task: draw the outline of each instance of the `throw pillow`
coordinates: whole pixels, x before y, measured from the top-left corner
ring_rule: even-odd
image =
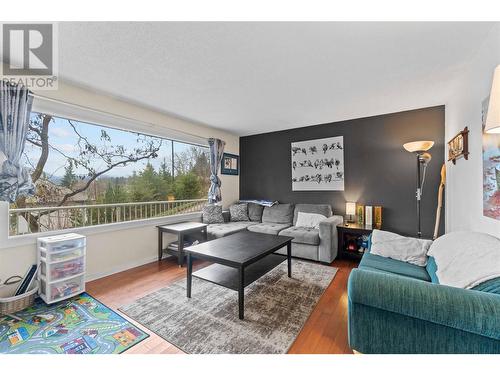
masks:
[[[302,227],[319,229],[319,223],[322,221],[326,220],[328,218],[325,216],[320,214],[312,213],[298,212],[297,220],[295,226],[298,227]]]
[[[435,262],[437,267],[436,274],[440,284],[461,288],[470,289],[487,281],[500,277],[500,239],[489,234],[474,232],[460,231],[446,234],[435,240],[429,250],[428,255],[434,257]]]
[[[381,256],[402,261],[424,267],[427,263],[427,252],[433,241],[409,237],[402,236],[395,233],[374,229],[372,234],[371,241],[371,246],[370,253]]]
[[[230,215],[230,220],[231,222],[244,221],[249,221],[248,212],[248,204],[246,203],[237,203],[239,204],[234,204],[229,207]]]
[[[248,214],[250,221],[257,222],[261,222],[264,208],[264,206],[254,203],[248,203]]]
[[[208,205],[203,208],[202,215],[202,219],[203,223],[207,224],[211,224],[224,223],[224,220],[222,212],[222,206],[218,205]]]

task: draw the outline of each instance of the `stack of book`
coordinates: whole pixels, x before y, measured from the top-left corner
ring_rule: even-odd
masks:
[[[187,248],[186,247],[198,244],[199,242],[198,240],[194,241],[191,241],[185,240],[183,244],[183,248]],[[177,250],[179,247],[179,245],[178,241],[177,241],[170,243],[168,247],[173,250]]]

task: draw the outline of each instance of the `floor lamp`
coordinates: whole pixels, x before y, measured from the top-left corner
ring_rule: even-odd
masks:
[[[417,235],[419,238],[422,236],[421,227],[421,200],[423,191],[423,187],[425,180],[426,168],[431,159],[431,155],[427,151],[434,145],[434,141],[417,141],[413,142],[405,143],[403,146],[405,150],[412,153],[416,155],[417,165],[417,179],[416,198],[417,220]]]

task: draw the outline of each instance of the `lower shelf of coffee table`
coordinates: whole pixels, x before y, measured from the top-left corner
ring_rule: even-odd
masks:
[[[193,276],[225,287],[237,291],[239,284],[239,273],[238,269],[219,264],[213,264],[193,273]],[[286,256],[278,254],[270,254],[256,262],[245,267],[244,274],[244,287],[249,285],[267,273],[287,259]]]

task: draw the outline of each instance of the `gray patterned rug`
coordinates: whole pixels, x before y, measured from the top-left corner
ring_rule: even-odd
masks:
[[[294,259],[292,269],[292,278],[287,278],[286,261],[245,289],[245,317],[243,321],[238,319],[237,292],[225,288],[193,277],[191,300],[186,297],[186,283],[184,279],[146,296],[119,310],[185,352],[198,354],[225,353],[286,353],[292,344],[325,290],[331,282],[337,272],[336,268]]]

